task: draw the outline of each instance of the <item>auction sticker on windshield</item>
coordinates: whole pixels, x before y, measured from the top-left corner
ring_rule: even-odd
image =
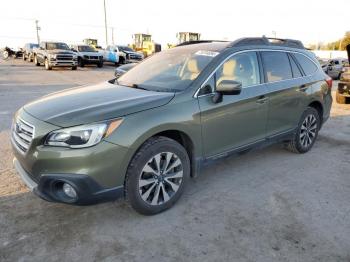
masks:
[[[214,57],[218,55],[219,53],[220,52],[208,51],[204,50],[200,50],[195,53],[196,55],[207,56]]]

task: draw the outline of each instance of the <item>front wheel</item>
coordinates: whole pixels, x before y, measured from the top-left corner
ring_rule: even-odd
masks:
[[[46,58],[45,61],[45,69],[48,70],[52,70],[52,68],[49,63],[48,58]]]
[[[84,67],[85,65],[84,61],[80,58],[78,60],[78,64],[80,67]]]
[[[36,66],[40,66],[40,64],[38,60],[37,56],[34,57],[34,62]]]
[[[315,108],[309,107],[303,114],[301,118],[296,132],[291,140],[286,144],[286,148],[290,151],[297,153],[305,153],[309,151],[312,147],[316,141],[321,124],[320,117],[318,112]]]
[[[9,52],[8,51],[4,51],[3,53],[3,57],[4,59],[8,59],[9,57]]]
[[[126,198],[132,207],[138,212],[145,215],[153,215],[169,209],[180,197],[182,193],[190,175],[190,161],[187,153],[183,146],[175,141],[166,137],[153,137],[146,141],[134,156],[129,165],[127,172],[125,184],[125,190]]]
[[[73,70],[77,70],[77,66],[73,66],[72,69]]]
[[[97,65],[98,68],[102,68],[103,66],[103,62],[99,62]]]

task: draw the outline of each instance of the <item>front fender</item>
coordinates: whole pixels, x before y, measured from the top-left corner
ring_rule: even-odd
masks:
[[[168,131],[179,131],[187,135],[191,140],[194,146],[194,155],[196,158],[202,156],[202,143],[200,117],[200,113],[197,100],[193,98],[187,101],[177,102],[173,102],[173,101],[166,105],[126,116],[121,126],[106,139],[107,141],[130,149],[133,155],[144,142],[151,137],[161,132]]]

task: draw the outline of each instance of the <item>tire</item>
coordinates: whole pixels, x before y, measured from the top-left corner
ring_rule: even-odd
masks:
[[[45,58],[45,62],[44,63],[46,71],[47,70],[52,70],[52,68],[49,64],[48,58]]]
[[[316,141],[321,124],[319,113],[315,108],[308,107],[304,112],[299,122],[297,130],[292,139],[286,145],[286,149],[292,152],[297,153],[305,153],[309,151],[312,147]]]
[[[8,51],[4,51],[3,54],[3,59],[5,59],[5,60],[9,58],[9,52]]]
[[[22,57],[23,61],[26,61],[26,57],[24,53],[23,53]]]
[[[124,65],[125,64],[125,60],[124,57],[120,57],[119,60],[118,65]]]
[[[70,69],[74,70],[77,70],[77,66],[74,66]]]
[[[336,90],[336,102],[339,104],[346,104],[346,97],[341,95],[338,90],[337,92]]]
[[[98,68],[102,68],[103,66],[103,62],[99,62],[97,65]]]
[[[34,57],[34,62],[36,66],[40,66],[40,64],[38,60],[36,54]]]
[[[80,67],[84,67],[85,65],[84,61],[83,60],[79,58],[78,60],[78,64]]]
[[[188,181],[190,174],[190,161],[187,153],[183,146],[175,141],[166,137],[159,136],[151,138],[144,143],[131,160],[127,171],[125,183],[125,195],[128,202],[138,213],[145,215],[153,215],[166,210],[173,206],[180,197]],[[145,184],[139,187],[141,181]]]

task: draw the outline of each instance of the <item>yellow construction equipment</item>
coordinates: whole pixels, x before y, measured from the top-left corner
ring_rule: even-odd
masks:
[[[159,44],[154,43],[150,34],[148,34],[138,33],[133,35],[133,44],[130,46],[136,51],[138,51],[143,53],[145,58],[146,57],[149,56],[156,52],[160,52],[161,50],[161,45]]]
[[[200,39],[201,34],[200,33],[190,32],[178,32],[176,35],[177,39],[177,43],[175,44],[168,43],[167,46],[167,48],[172,48],[176,46],[177,45],[181,44],[185,42],[195,41],[199,41]]]
[[[98,47],[98,43],[97,39],[93,39],[87,38],[88,39],[84,39],[83,42],[85,45],[89,45],[95,47],[95,49],[97,45]]]
[[[201,34],[200,33],[190,32],[180,32],[178,33],[177,34],[178,44],[185,43],[183,42],[195,41],[199,41],[200,39]]]

